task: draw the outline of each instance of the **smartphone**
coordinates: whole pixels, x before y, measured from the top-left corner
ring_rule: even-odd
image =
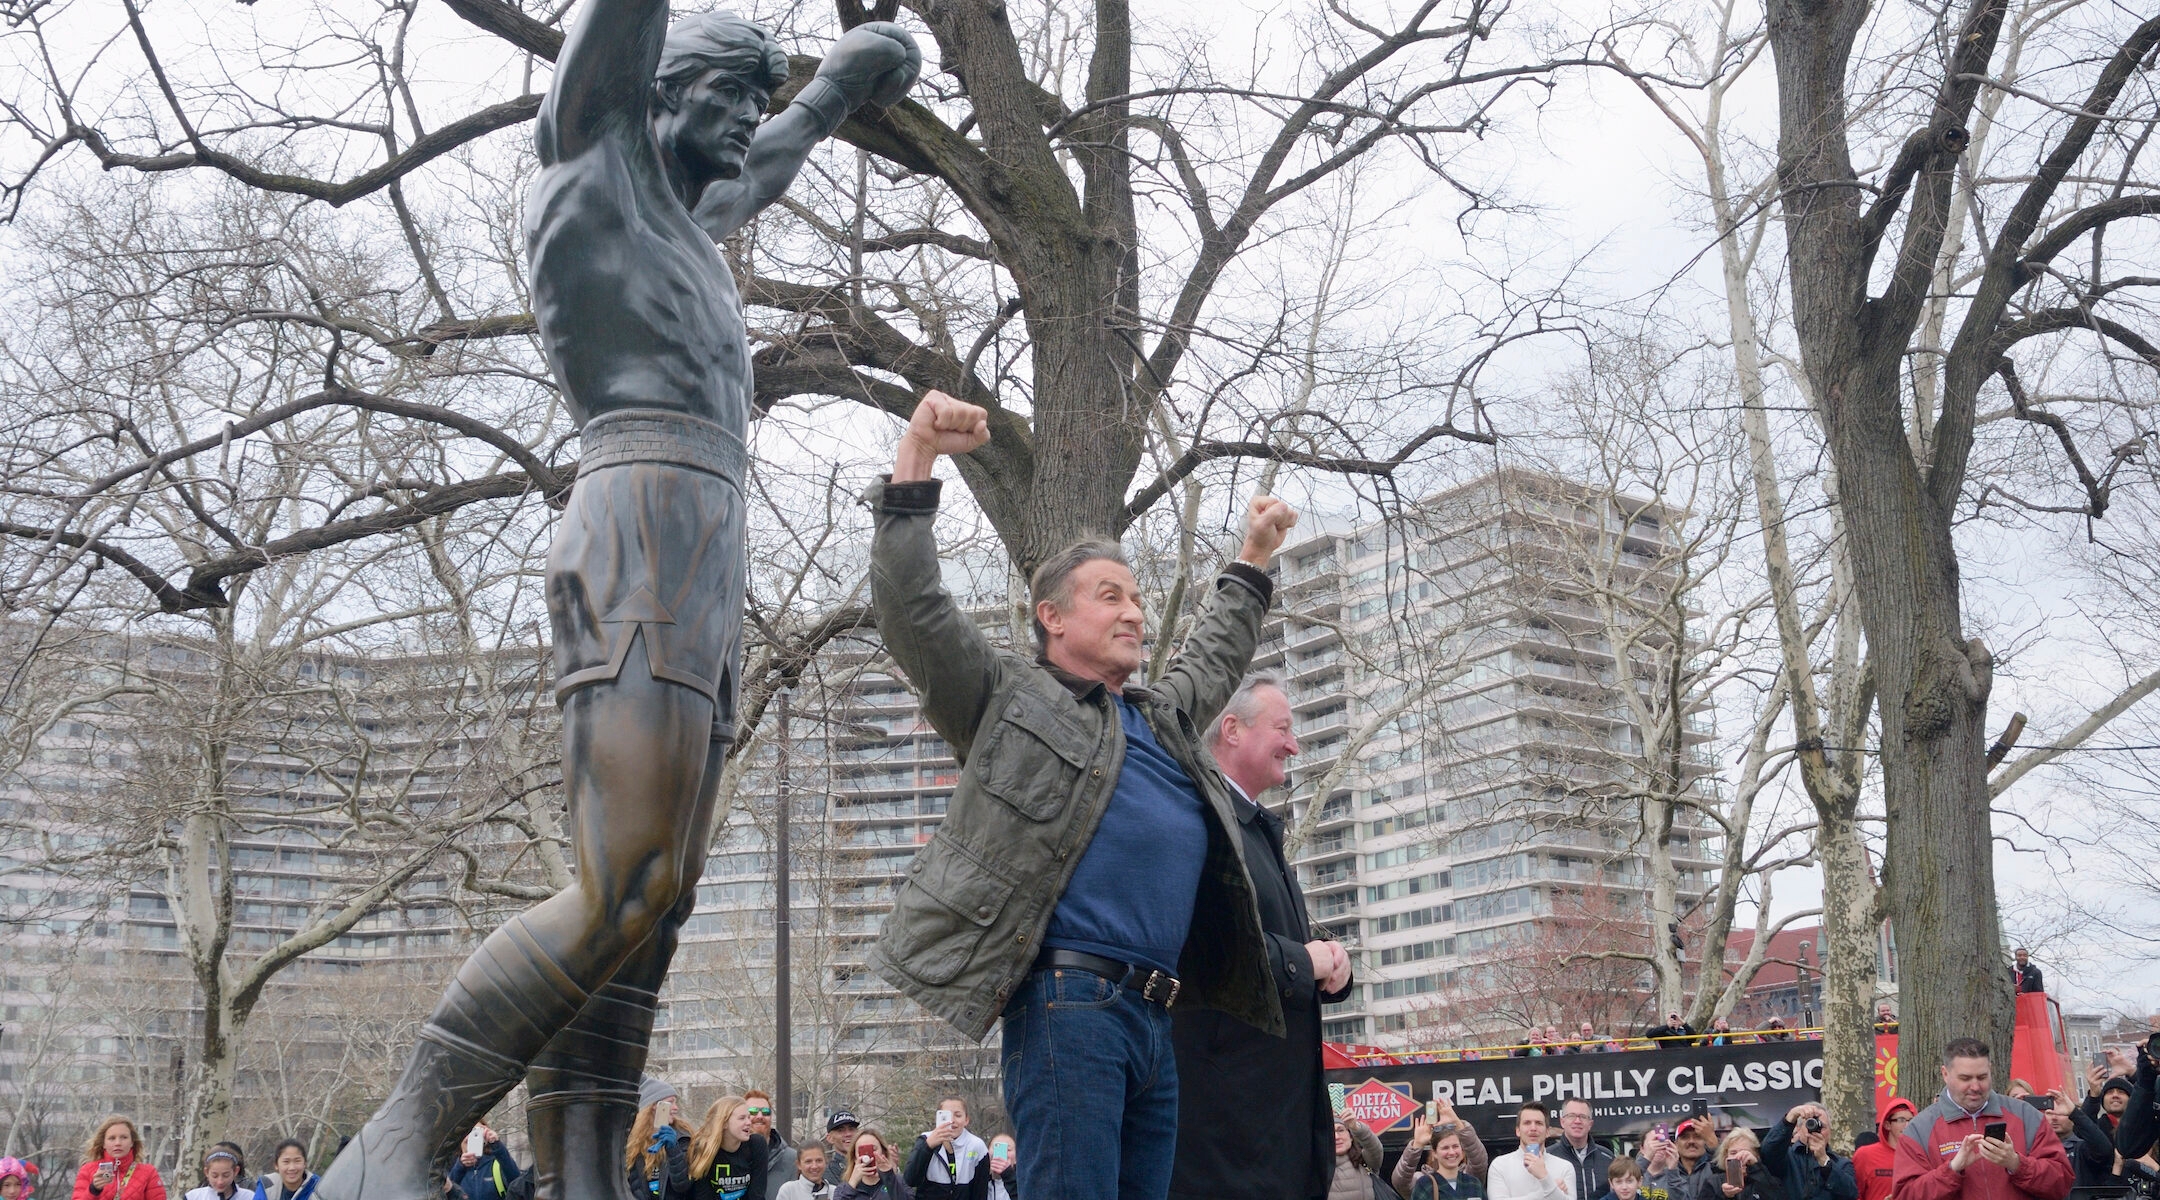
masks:
[[[944,1128],[952,1122],[953,1116],[952,1111],[940,1109],[935,1114],[934,1123],[937,1128]]]
[[[1007,1148],[1001,1144],[993,1144],[990,1149],[990,1156],[995,1161],[1004,1161],[1007,1156]]]
[[[2054,1097],[2047,1095],[2036,1095],[2029,1098],[2035,1108],[2041,1111],[2052,1111],[2054,1106]]]
[[[1660,1140],[1669,1143],[1674,1140],[1674,1132],[1672,1126],[1668,1123],[1662,1123],[1654,1127],[1653,1132]]]
[[[1523,1147],[1524,1154],[1532,1156],[1541,1156],[1543,1152],[1543,1147],[1542,1143],[1526,1143]]]
[[[2103,1070],[2111,1070],[2111,1065],[2105,1050],[2096,1050],[2091,1053],[2091,1062],[2094,1067]]]
[[[1439,1103],[1437,1099],[1427,1100],[1425,1107],[1425,1117],[1428,1122],[1436,1124],[1439,1119]]]
[[[1700,1097],[1695,1097],[1690,1104],[1690,1115],[1699,1118],[1708,1117],[1708,1105],[1706,1100]]]
[[[117,1164],[116,1160],[106,1160],[97,1163],[97,1170],[106,1173],[111,1173],[116,1170]]]
[[[861,1167],[868,1168],[875,1166],[875,1156],[871,1154],[863,1154],[858,1156],[858,1162]]]
[[[463,1152],[477,1157],[484,1152],[485,1144],[483,1129],[476,1126],[464,1139]]]
[[[2003,1122],[1992,1122],[1985,1125],[1983,1129],[1983,1135],[1991,1140],[2004,1141],[2007,1137],[2007,1125]]]
[[[1725,1182],[1736,1189],[1744,1187],[1746,1170],[1744,1165],[1728,1156],[1725,1168]]]

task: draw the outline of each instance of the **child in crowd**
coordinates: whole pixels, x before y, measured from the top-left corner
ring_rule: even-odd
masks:
[[[33,1189],[38,1171],[35,1166],[14,1157],[0,1157],[0,1200],[25,1200]]]
[[[306,1144],[289,1138],[280,1143],[273,1152],[273,1172],[258,1179],[253,1194],[254,1200],[311,1200],[320,1178],[309,1170]]]
[[[241,1195],[242,1181],[246,1175],[244,1156],[239,1146],[231,1142],[217,1142],[204,1156],[200,1164],[203,1186],[192,1189],[186,1195],[185,1200],[232,1200]]]
[[[990,1169],[991,1178],[988,1190],[988,1200],[1019,1200],[1019,1185],[1016,1158],[1016,1142],[1011,1134],[1000,1134],[990,1140]]]
[[[801,1147],[797,1152],[795,1166],[799,1176],[781,1185],[776,1195],[776,1200],[829,1200],[832,1191],[825,1179],[827,1164],[825,1149],[821,1142]]]
[[[1607,1171],[1609,1189],[1613,1200],[1638,1200],[1643,1182],[1642,1168],[1631,1155],[1622,1155],[1615,1158]]]

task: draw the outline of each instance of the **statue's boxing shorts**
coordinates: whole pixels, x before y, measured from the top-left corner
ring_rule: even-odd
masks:
[[[552,628],[558,703],[579,688],[616,679],[633,643],[641,638],[652,677],[707,695],[714,703],[713,740],[728,741],[734,734],[745,592],[744,511],[740,482],[744,477],[745,453],[740,436],[713,422],[661,409],[627,409],[595,415],[583,428],[579,474],[550,550],[544,583]]]

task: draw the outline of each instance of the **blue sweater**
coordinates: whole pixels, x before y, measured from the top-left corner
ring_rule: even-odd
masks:
[[[1054,911],[1044,944],[1148,966],[1174,975],[1189,928],[1206,855],[1209,835],[1204,803],[1193,780],[1156,739],[1140,708],[1121,697],[1113,697],[1125,736],[1125,755],[1108,807]]]

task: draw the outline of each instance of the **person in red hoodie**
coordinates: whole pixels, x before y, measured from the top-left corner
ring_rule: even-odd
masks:
[[[1889,1200],[1893,1192],[1896,1149],[1905,1129],[1917,1112],[1916,1106],[1901,1097],[1892,1100],[1877,1125],[1878,1141],[1855,1149],[1852,1159],[1860,1200]]]
[[[1941,1098],[1913,1118],[1896,1144],[1893,1185],[1897,1200],[2066,1200],[2075,1178],[2062,1144],[2038,1110],[2023,1101],[1993,1092],[1990,1048],[1973,1038],[1960,1038],[1946,1046],[1941,1073],[1944,1089]],[[1989,1126],[2001,1125],[2000,1138],[1987,1136]]]
[[[167,1191],[155,1167],[142,1160],[143,1143],[135,1124],[127,1117],[115,1115],[103,1120],[85,1148],[86,1161],[79,1170],[74,1186],[72,1200],[167,1200]]]

